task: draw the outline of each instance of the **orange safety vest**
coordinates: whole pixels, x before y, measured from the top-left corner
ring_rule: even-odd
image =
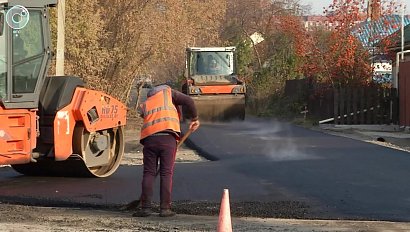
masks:
[[[180,133],[180,123],[178,111],[172,101],[172,92],[170,87],[166,87],[153,95],[147,98],[145,102],[140,105],[140,109],[144,119],[141,131],[140,139],[143,139],[155,133],[167,130],[171,130],[175,132]]]

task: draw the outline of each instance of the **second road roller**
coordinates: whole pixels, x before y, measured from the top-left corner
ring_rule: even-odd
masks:
[[[186,50],[186,63],[185,80],[182,88],[182,92],[192,97],[194,100],[198,110],[198,114],[202,121],[209,121],[213,122],[218,121],[245,120],[245,103],[246,87],[244,82],[238,78],[237,72],[236,51],[236,47],[188,47]],[[189,118],[184,109],[184,118]]]

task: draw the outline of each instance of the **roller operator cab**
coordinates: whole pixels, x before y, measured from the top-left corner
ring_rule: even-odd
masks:
[[[67,76],[47,77],[51,56],[51,50],[48,8],[56,6],[58,0],[0,0],[0,155],[0,165],[10,165],[18,172],[29,175],[89,176],[98,177],[106,177],[111,175],[119,166],[124,150],[123,128],[126,122],[126,107],[122,103],[108,95],[100,92],[84,88],[84,83],[80,78]]]
[[[199,117],[204,121],[218,121],[241,120],[245,119],[245,100],[246,88],[245,83],[238,78],[236,68],[236,51],[235,47],[191,47],[186,49],[186,80],[181,90],[186,94],[190,95],[194,100],[197,108]],[[189,118],[189,115],[184,111],[184,117]]]

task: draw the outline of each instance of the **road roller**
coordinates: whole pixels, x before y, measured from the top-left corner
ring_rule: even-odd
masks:
[[[245,83],[238,78],[236,67],[236,47],[188,47],[186,50],[186,68],[185,75],[186,79],[182,87],[182,92],[190,96],[194,99],[198,112],[198,114],[202,121],[211,121],[209,122],[220,121],[244,120],[245,116],[245,100],[246,88]],[[184,118],[188,118],[191,116],[183,109]]]
[[[124,152],[124,127],[126,123],[126,106],[111,96],[95,90],[87,89],[81,78],[72,76],[47,76],[52,54],[49,24],[48,8],[56,6],[58,0],[0,0],[0,165],[11,165],[16,171],[26,175],[65,176],[90,177],[108,177],[117,170]]]

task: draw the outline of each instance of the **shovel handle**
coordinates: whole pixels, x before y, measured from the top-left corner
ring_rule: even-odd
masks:
[[[188,132],[184,134],[184,135],[178,143],[177,146],[177,150],[188,137],[193,131],[191,129],[187,131]]]

